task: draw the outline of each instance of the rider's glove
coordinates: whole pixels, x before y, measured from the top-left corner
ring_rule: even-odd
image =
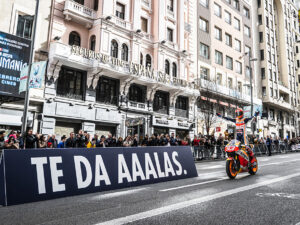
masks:
[[[255,111],[255,116],[256,118],[259,114],[258,110],[256,113]]]
[[[216,113],[217,116],[220,117],[221,117],[221,114],[220,113]]]

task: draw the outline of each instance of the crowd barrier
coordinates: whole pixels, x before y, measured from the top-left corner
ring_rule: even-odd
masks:
[[[189,146],[180,146],[178,147],[154,147],[132,148],[106,148],[84,149],[46,149],[24,150],[3,150],[0,156],[0,204],[5,205],[11,205],[44,200],[75,195],[129,187],[194,177],[198,176],[197,172]]]
[[[215,145],[211,146],[193,146],[192,151],[193,151],[193,155],[195,160],[199,160],[220,159],[225,159],[226,157],[225,146]],[[276,144],[270,144],[272,145],[268,146],[265,144],[255,144],[251,145],[254,153],[257,155],[265,155],[269,154],[269,149],[271,150],[271,154],[280,154],[284,153],[300,151],[300,144],[293,144],[280,143]]]

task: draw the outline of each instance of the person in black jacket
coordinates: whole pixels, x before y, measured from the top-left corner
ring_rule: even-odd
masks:
[[[75,136],[73,132],[71,132],[70,135],[70,137],[66,140],[65,145],[66,148],[75,148],[76,146],[76,140]]]
[[[24,142],[25,149],[32,149],[37,148],[37,140],[38,140],[36,135],[33,135],[33,131],[31,128],[29,131],[28,129],[27,135],[25,137],[25,144]]]
[[[81,129],[80,131],[79,129],[79,133],[77,134],[76,141],[76,147],[81,148],[86,148],[86,137]]]
[[[5,137],[5,131],[0,131],[0,149],[4,149],[5,144],[5,140],[4,135]]]

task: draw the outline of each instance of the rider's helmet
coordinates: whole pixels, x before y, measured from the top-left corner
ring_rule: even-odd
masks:
[[[244,114],[243,110],[239,108],[237,109],[236,109],[235,113],[236,111],[236,118],[241,119],[243,118]]]

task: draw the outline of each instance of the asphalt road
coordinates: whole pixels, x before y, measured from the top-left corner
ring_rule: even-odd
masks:
[[[55,225],[62,224],[80,224],[84,225],[93,224],[169,224],[199,224],[204,225],[209,224],[213,225],[234,224],[293,225],[300,223],[300,153],[290,153],[292,154],[277,155],[270,157],[258,157],[259,169],[257,175],[240,174],[236,180],[229,180],[225,174],[225,161],[207,162],[196,163],[199,177],[195,178],[156,184],[127,189],[78,196],[7,207],[0,207],[0,224],[51,224]]]

